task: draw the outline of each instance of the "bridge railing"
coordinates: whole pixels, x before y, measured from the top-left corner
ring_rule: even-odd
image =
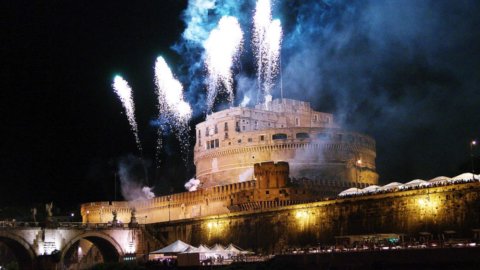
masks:
[[[30,227],[28,228],[35,227],[41,227],[41,223],[37,222],[33,222],[17,221],[14,220],[10,221],[0,221],[0,228],[4,229],[5,228],[15,228]]]
[[[55,228],[70,229],[68,228],[75,229],[128,229],[130,228],[129,224],[121,223],[114,224],[110,223],[93,223],[71,222],[53,222],[48,226],[43,222],[36,222],[14,221],[0,221],[0,229],[12,229],[33,228],[44,227]],[[142,226],[137,224],[137,227]]]

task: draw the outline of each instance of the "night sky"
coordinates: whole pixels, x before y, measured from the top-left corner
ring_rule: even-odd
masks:
[[[194,17],[203,15],[200,29],[207,34],[223,14],[238,16],[245,34],[244,50],[235,71],[236,104],[253,89],[255,74],[250,40],[251,18],[255,1],[219,1],[214,9],[197,9],[186,1],[168,0],[142,1],[2,1],[1,54],[1,172],[0,204],[25,206],[52,201],[57,205],[66,207],[94,200],[113,200],[115,174],[119,161],[140,155],[121,104],[111,88],[113,77],[120,73],[133,87],[137,121],[148,171],[148,179],[140,172],[137,181],[148,182],[156,194],[183,190],[182,185],[194,175],[191,152],[182,154],[174,135],[165,134],[160,166],[156,168],[155,150],[157,128],[152,122],[157,115],[153,78],[153,68],[156,57],[163,55],[186,90],[185,95],[194,109],[192,127],[204,118],[205,68],[202,64],[201,31],[193,39],[181,34],[187,29],[193,29]],[[470,170],[470,140],[480,137],[480,7],[477,1],[284,1],[276,0],[272,17],[281,19],[284,32],[282,56],[283,86],[286,97],[309,101],[316,110],[334,113],[345,128],[369,134],[377,140],[377,168],[382,184],[394,181],[406,182],[415,178],[428,179],[441,175],[453,176]],[[480,169],[477,158],[477,174]]]

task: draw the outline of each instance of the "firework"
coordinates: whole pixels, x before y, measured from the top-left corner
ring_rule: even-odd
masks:
[[[174,117],[178,121],[185,124],[190,119],[192,112],[190,105],[183,100],[183,86],[174,76],[163,57],[158,57],[155,66],[155,83],[157,87],[157,91],[160,113],[168,113]]]
[[[185,155],[189,149],[188,129],[189,131],[188,123],[192,114],[192,110],[189,104],[184,101],[182,84],[175,78],[171,70],[168,66],[163,57],[158,57],[155,66],[155,82],[157,90],[159,114],[159,119],[166,119],[166,123],[173,129],[177,138],[181,143],[182,150]],[[161,124],[158,131],[157,156],[162,147],[162,126]]]
[[[206,52],[205,62],[208,72],[207,87],[208,91],[207,98],[207,112],[211,111],[217,94],[219,93],[219,89],[223,89],[228,95],[228,100],[231,104],[234,98],[233,91],[232,67],[234,63],[238,58],[243,41],[243,33],[236,17],[224,16],[219,21],[217,28],[213,29],[204,44],[204,48]]]
[[[281,24],[279,20],[273,20],[270,24],[267,31],[265,36],[266,48],[265,47],[266,63],[264,69],[264,89],[266,95],[271,95],[271,90],[275,82],[273,81],[279,70],[280,48],[281,44],[282,32]]]
[[[260,102],[265,102],[267,97],[271,96],[271,91],[273,87],[275,78],[278,73],[279,69],[280,48],[282,35],[282,30],[280,20],[272,20],[271,11],[271,4],[270,0],[258,0],[253,20],[254,20],[253,39],[253,46],[256,59],[257,69],[257,78],[260,96]]]
[[[133,132],[137,146],[141,154],[143,152],[142,148],[138,134],[138,129],[136,121],[134,112],[135,108],[132,96],[132,90],[127,81],[122,78],[122,77],[117,75],[114,79],[112,86],[115,92],[118,96],[125,110],[127,117],[129,123]]]

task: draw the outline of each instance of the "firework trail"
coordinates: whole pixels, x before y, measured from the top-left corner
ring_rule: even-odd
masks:
[[[159,119],[166,119],[166,123],[173,129],[176,137],[181,143],[181,147],[185,160],[190,144],[188,134],[189,129],[188,122],[190,119],[192,114],[192,110],[189,104],[184,101],[182,84],[176,79],[165,61],[163,57],[158,57],[155,64],[155,83],[157,90],[158,99]],[[159,130],[157,146],[157,158],[162,147],[162,125],[160,125]]]
[[[134,113],[135,108],[132,96],[132,90],[127,81],[122,78],[122,77],[117,75],[114,79],[112,86],[115,92],[118,96],[124,108],[130,125],[135,138],[136,143],[140,153],[143,157],[143,151],[138,134],[138,129]]]
[[[282,34],[281,24],[279,20],[272,20],[271,11],[271,4],[270,0],[258,0],[256,6],[254,17],[253,37],[252,41],[257,64],[257,77],[259,89],[259,98],[258,102],[261,103],[271,100],[271,91],[273,87],[275,78],[279,70],[279,63]]]
[[[232,104],[234,99],[233,88],[232,67],[234,63],[238,58],[243,42],[243,33],[238,22],[237,18],[230,16],[223,16],[220,20],[217,27],[211,31],[208,38],[204,43],[204,48],[206,53],[205,62],[208,71],[207,88],[207,113],[212,110],[216,96],[223,85],[223,89],[228,95],[228,101]]]

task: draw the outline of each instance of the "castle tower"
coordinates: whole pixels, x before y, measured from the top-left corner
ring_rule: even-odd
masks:
[[[254,165],[254,174],[258,184],[259,189],[282,188],[286,186],[289,175],[289,164],[286,162],[280,162],[276,163],[272,162],[267,162],[263,163],[258,163]]]

